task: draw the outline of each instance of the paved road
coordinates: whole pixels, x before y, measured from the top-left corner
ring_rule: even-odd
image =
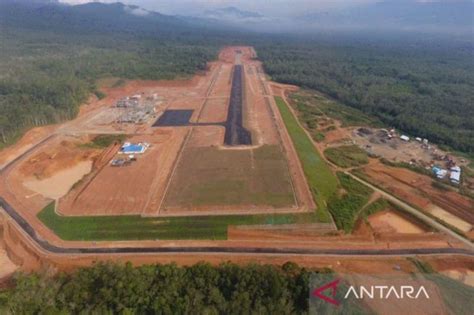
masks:
[[[338,256],[402,256],[425,255],[462,255],[474,257],[474,251],[466,249],[456,248],[424,248],[402,249],[340,249],[294,248],[240,247],[183,247],[179,246],[161,247],[84,247],[80,248],[72,247],[61,247],[51,244],[39,236],[34,229],[7,201],[0,197],[0,206],[39,247],[48,252],[56,254],[140,254],[192,253],[213,254],[267,254],[290,255]]]

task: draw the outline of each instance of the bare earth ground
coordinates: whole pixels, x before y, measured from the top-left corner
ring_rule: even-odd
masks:
[[[367,217],[371,227],[378,233],[391,233],[414,234],[420,234],[425,231],[420,226],[415,224],[394,211],[385,210]]]
[[[14,272],[18,270],[18,266],[13,263],[9,258],[7,253],[4,248],[0,248],[0,285],[1,285],[2,280],[10,277]]]
[[[30,148],[36,143],[42,139],[48,136],[59,127],[56,125],[51,125],[49,126],[34,128],[25,133],[25,134],[19,141],[12,145],[4,149],[0,150],[0,169],[6,164]]]
[[[474,223],[474,203],[473,201],[454,192],[448,191],[441,191],[431,186],[432,179],[428,177],[403,168],[395,168],[384,165],[379,162],[374,162],[363,168],[364,172],[377,183],[395,195],[408,202],[436,216],[440,216],[454,226],[463,231],[467,232],[471,230]]]
[[[184,135],[186,131],[181,129],[167,132],[161,131],[157,134],[130,137],[131,142],[147,142],[151,144],[150,148],[134,162],[130,166],[122,167],[113,167],[108,164],[96,171],[97,173],[91,176],[59,203],[59,209],[62,214],[67,215],[129,214],[138,214],[149,211],[148,207],[154,197],[158,197],[156,192],[163,189],[167,175],[163,170],[170,168],[173,162],[173,157],[179,149]]]

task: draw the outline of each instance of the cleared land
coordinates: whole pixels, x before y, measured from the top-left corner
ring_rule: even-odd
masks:
[[[222,210],[236,205],[249,206],[254,205],[272,207],[276,209],[290,206],[294,204],[291,182],[287,169],[285,159],[279,147],[275,145],[266,145],[255,149],[243,150],[227,150],[215,148],[193,147],[185,149],[170,187],[163,207],[160,211],[175,213],[180,209],[197,211],[202,210],[207,211],[211,209]]]
[[[388,166],[378,162],[373,162],[357,173],[398,197],[444,221],[449,221],[448,223],[453,226],[464,232],[470,232],[474,223],[474,214],[471,210],[474,209],[474,201],[451,191],[443,191],[432,186],[432,179],[428,176],[419,174],[404,168],[397,168]]]
[[[420,234],[426,231],[423,228],[413,222],[408,220],[403,216],[396,212],[388,210],[384,210],[379,212],[368,217],[368,221],[375,232],[380,233],[391,233],[414,234]]]

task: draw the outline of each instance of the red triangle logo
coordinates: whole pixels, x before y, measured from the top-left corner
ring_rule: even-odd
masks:
[[[317,297],[327,302],[337,306],[341,303],[340,302],[334,299],[336,295],[337,287],[340,281],[340,279],[338,279],[318,288],[313,291],[312,295]],[[323,294],[324,290],[325,292],[327,290],[331,290],[331,295],[332,297]]]

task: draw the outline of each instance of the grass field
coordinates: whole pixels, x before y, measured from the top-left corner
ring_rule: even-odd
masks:
[[[170,187],[164,203],[164,208],[183,207],[188,208],[206,206],[226,206],[237,205],[268,206],[276,208],[291,207],[295,202],[291,184],[291,180],[285,158],[278,145],[266,145],[259,148],[250,150],[223,150],[213,147],[195,147],[187,148],[184,152],[176,173],[171,182]]]
[[[295,146],[298,155],[303,167],[304,172],[313,195],[318,207],[317,212],[321,220],[328,220],[329,216],[327,209],[328,200],[337,192],[338,186],[338,181],[336,177],[322,158],[314,146],[311,140],[300,126],[288,107],[281,97],[275,97],[276,102],[290,136]]]
[[[368,163],[368,157],[367,153],[356,145],[351,145],[349,146],[344,146],[329,148],[324,151],[324,153],[327,159],[340,167],[346,168],[351,167],[355,167],[363,165]]]
[[[119,143],[123,142],[126,138],[126,135],[122,134],[117,134],[119,135],[98,135],[92,139],[89,143],[81,144],[81,146],[89,148],[96,148],[101,149],[106,148],[114,143]]]
[[[310,213],[303,214],[257,215],[215,216],[185,217],[155,218],[145,218],[138,216],[103,216],[65,217],[57,215],[54,209],[54,203],[51,203],[38,214],[40,220],[63,240],[82,240],[86,241],[117,240],[153,240],[157,239],[168,240],[196,239],[221,240],[227,239],[227,225],[280,224],[290,224],[314,222],[314,215]]]

